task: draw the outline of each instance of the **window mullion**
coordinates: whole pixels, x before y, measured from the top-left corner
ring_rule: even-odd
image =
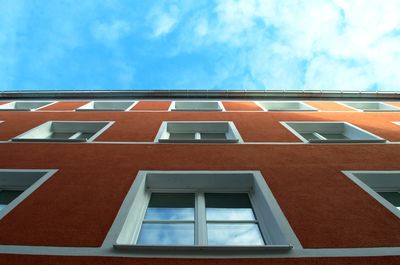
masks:
[[[204,193],[197,193],[196,196],[197,207],[196,209],[197,215],[196,222],[197,242],[198,245],[207,245],[207,228],[206,219],[205,202],[205,198]]]

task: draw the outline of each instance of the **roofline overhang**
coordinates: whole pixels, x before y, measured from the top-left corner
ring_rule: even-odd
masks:
[[[327,91],[317,90],[113,90],[108,91],[104,90],[100,91],[89,90],[85,91],[76,91],[72,90],[66,91],[44,91],[6,91],[0,92],[0,100],[37,99],[128,99],[188,99],[192,98],[197,99],[251,99],[256,100],[261,99],[266,100],[270,99],[279,100],[302,99],[325,100],[341,100],[345,99],[354,100],[400,100],[400,92],[371,92],[349,91],[335,91],[331,90]]]

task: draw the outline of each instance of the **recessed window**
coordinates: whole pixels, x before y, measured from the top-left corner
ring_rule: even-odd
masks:
[[[317,109],[303,102],[297,101],[260,101],[256,103],[265,111],[317,111]]]
[[[170,121],[166,122],[163,122],[157,135],[155,141],[162,143],[232,143],[243,142],[233,122],[205,122],[195,122]]]
[[[15,111],[35,111],[55,103],[56,102],[48,101],[15,101],[13,102],[12,102],[0,105],[0,110]]]
[[[119,213],[119,218],[124,218],[124,223],[115,245],[116,248],[143,247],[177,247],[181,246],[188,247],[217,247],[226,246],[259,247],[288,250],[295,246],[301,246],[288,224],[265,181],[259,172],[192,172],[140,172],[132,188],[135,192],[135,199],[122,217]]]
[[[84,142],[93,141],[97,137],[109,127],[111,126],[113,122],[87,121],[49,121],[31,130],[12,139],[12,141],[24,141],[55,142]]]
[[[171,104],[170,110],[173,111],[223,111],[224,109],[222,103],[219,101],[173,101]]]
[[[76,109],[76,111],[127,111],[131,109],[136,103],[136,101],[92,101]]]
[[[359,111],[368,112],[385,112],[396,111],[400,111],[400,108],[390,105],[380,102],[340,102],[344,105],[357,110]]]
[[[400,171],[344,171],[344,174],[347,176],[358,185],[393,213],[400,218]]]
[[[150,194],[150,199],[138,237],[137,244],[146,245],[195,245],[195,225],[203,228],[198,230],[198,237],[204,239],[202,244],[206,243],[209,245],[265,245],[249,197],[247,193],[205,193],[201,192],[191,193],[159,193],[155,192]],[[195,218],[195,213],[206,214],[202,217]]]
[[[0,219],[6,215],[9,212],[17,205],[28,196],[53,174],[55,173],[55,170],[27,170],[5,169],[0,169]]]
[[[386,142],[386,140],[366,131],[351,124],[346,122],[281,122],[283,125],[298,137],[304,142],[315,143],[363,143]]]

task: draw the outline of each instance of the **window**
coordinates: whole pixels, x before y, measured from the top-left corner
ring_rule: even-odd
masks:
[[[116,223],[124,223],[114,246],[118,248],[175,247],[199,247],[203,249],[209,247],[254,247],[263,249],[267,248],[285,250],[301,246],[285,218],[261,174],[257,172],[213,172],[191,171],[159,172],[140,172],[131,189],[135,192],[133,201],[122,209],[117,218]]]
[[[49,121],[31,130],[12,139],[12,141],[23,141],[66,142],[86,142],[93,141],[97,137],[109,127],[111,126],[113,122],[85,121]]]
[[[222,111],[225,109],[220,101],[174,101],[171,103],[170,110],[173,111]]]
[[[201,142],[206,143],[232,143],[243,142],[233,122],[213,122],[209,121],[197,122],[167,121],[169,122],[163,122],[154,142],[167,143],[197,143]]]
[[[76,111],[127,111],[131,109],[137,102],[133,101],[92,101],[76,109]]]
[[[340,103],[348,107],[355,109],[359,111],[370,112],[381,112],[396,111],[400,111],[400,108],[390,105],[380,102],[344,102]]]
[[[315,143],[363,143],[386,142],[386,140],[353,125],[349,123],[345,122],[281,122],[283,126],[284,126],[304,142]]]
[[[15,111],[35,111],[48,106],[57,102],[45,101],[15,101],[13,102],[12,102],[0,105],[0,110]]]
[[[27,170],[5,169],[0,169],[0,219],[2,218],[35,190],[42,184],[52,175],[57,171],[55,170]]]
[[[195,245],[195,225],[197,222],[197,228],[198,244],[203,245],[263,245],[265,244],[263,239],[247,193],[205,193],[201,192],[191,193],[156,193],[150,194],[150,199],[136,244],[149,245]],[[195,221],[195,213],[197,213],[197,218]]]
[[[368,193],[389,210],[393,213],[400,218],[400,171],[344,171],[343,173]]]
[[[260,102],[255,102],[265,111],[317,111],[317,109],[303,102],[297,101],[258,101]]]

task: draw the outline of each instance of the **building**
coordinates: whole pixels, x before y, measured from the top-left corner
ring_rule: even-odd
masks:
[[[130,93],[99,92],[95,93],[3,94],[0,109],[0,264],[400,264],[400,102],[396,94],[295,94],[284,97],[280,94],[261,95],[256,92],[226,94],[217,92],[205,95],[200,92]]]

